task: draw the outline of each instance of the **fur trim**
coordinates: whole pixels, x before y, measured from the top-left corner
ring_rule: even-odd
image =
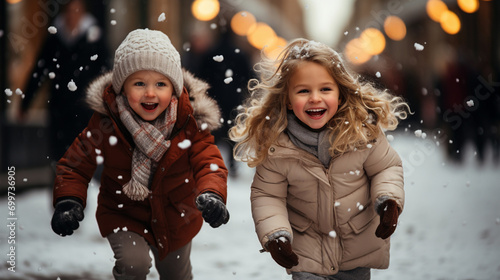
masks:
[[[209,84],[197,78],[192,74],[184,69],[183,75],[184,77],[184,84],[189,94],[194,113],[195,118],[199,127],[202,128],[205,124],[210,132],[217,129],[222,126],[221,120],[221,114],[220,109],[216,101],[208,95]]]
[[[194,116],[199,127],[202,128],[206,125],[206,129],[212,131],[221,127],[222,125],[220,121],[221,115],[220,109],[216,101],[208,95],[207,90],[208,92],[209,87],[208,83],[197,78],[187,70],[183,69],[183,76],[184,84],[189,94],[189,98],[194,112]],[[112,76],[112,72],[108,72],[91,82],[86,93],[86,101],[92,110],[102,114],[108,114],[103,100],[103,94],[106,88],[111,84]]]
[[[92,110],[102,114],[107,114],[106,108],[104,104],[103,98],[103,94],[107,86],[111,84],[112,76],[112,72],[108,72],[92,81],[88,87],[86,91],[86,102]]]

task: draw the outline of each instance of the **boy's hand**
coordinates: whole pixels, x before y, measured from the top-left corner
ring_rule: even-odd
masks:
[[[394,232],[396,228],[400,212],[396,201],[392,199],[388,199],[382,203],[379,207],[378,212],[380,216],[380,223],[375,232],[376,236],[383,239],[386,239],[391,236]]]
[[[199,195],[196,199],[196,205],[198,209],[202,212],[202,216],[206,222],[210,224],[211,227],[216,228],[223,224],[227,223],[229,219],[229,214],[223,201],[221,197],[214,193],[207,192]]]
[[[298,256],[294,253],[290,241],[285,237],[279,237],[279,238],[272,240],[267,243],[268,250],[271,254],[272,258],[281,266],[288,269],[292,268],[294,266],[298,265]]]
[[[56,204],[54,213],[52,218],[51,225],[54,232],[59,235],[64,236],[73,234],[74,230],[79,229],[79,222],[83,220],[84,216],[83,207],[81,203],[72,198],[68,198],[61,201]]]

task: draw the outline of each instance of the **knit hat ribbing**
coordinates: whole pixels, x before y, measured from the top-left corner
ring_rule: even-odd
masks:
[[[115,55],[112,79],[112,85],[115,92],[119,94],[127,77],[135,72],[143,70],[152,70],[160,73],[166,76],[172,83],[177,96],[181,95],[183,88],[183,76],[179,53],[174,47],[167,35],[160,31],[145,29],[138,29],[129,33],[117,49]]]

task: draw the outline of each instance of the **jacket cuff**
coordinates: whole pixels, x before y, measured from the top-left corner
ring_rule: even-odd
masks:
[[[68,196],[63,197],[57,198],[54,204],[54,208],[55,207],[60,203],[68,201],[72,201],[79,204],[83,207],[83,202],[80,198],[76,197]]]

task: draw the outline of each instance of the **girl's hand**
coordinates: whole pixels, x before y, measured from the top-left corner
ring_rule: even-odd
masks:
[[[202,212],[202,216],[206,222],[210,224],[211,227],[216,228],[223,224],[227,223],[229,219],[229,213],[221,197],[214,193],[208,192],[199,195],[196,199],[196,205],[198,209]]]
[[[298,256],[294,253],[290,241],[285,237],[280,237],[275,239],[268,242],[267,245],[268,250],[271,254],[272,258],[281,266],[288,269],[292,268],[294,266],[298,265]]]
[[[378,212],[380,216],[380,223],[375,232],[376,236],[383,239],[386,239],[391,236],[394,232],[396,228],[400,211],[395,200],[391,199],[388,199],[382,203],[379,207]]]

